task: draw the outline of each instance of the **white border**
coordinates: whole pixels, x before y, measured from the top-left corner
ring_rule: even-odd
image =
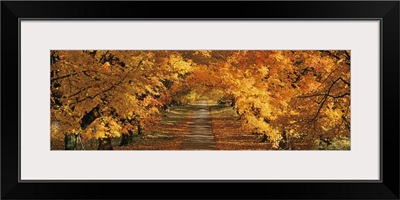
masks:
[[[188,180],[197,179],[230,180],[234,179],[267,180],[379,180],[379,31],[380,21],[239,21],[27,21],[21,20],[21,180]],[[351,151],[107,151],[50,151],[49,107],[50,103],[49,92],[49,49],[209,49],[351,49],[352,53],[351,79],[352,141]]]

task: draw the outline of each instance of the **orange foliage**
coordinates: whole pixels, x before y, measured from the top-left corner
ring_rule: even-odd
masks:
[[[59,138],[66,134],[82,134],[87,138],[117,137],[138,125],[145,129],[158,121],[165,106],[176,104],[184,105],[200,96],[216,99],[230,99],[232,106],[240,119],[242,127],[248,132],[267,136],[271,145],[275,148],[293,148],[291,141],[300,140],[310,145],[319,141],[330,142],[337,138],[350,138],[350,58],[351,54],[350,50],[292,51],[230,50],[220,51],[212,50],[190,51],[108,51],[104,50],[76,51],[58,51],[51,51],[51,123],[52,137]]]

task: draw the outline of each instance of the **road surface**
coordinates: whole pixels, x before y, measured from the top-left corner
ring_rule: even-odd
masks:
[[[211,122],[210,114],[208,105],[206,100],[196,101],[193,105],[194,112],[192,116],[192,120],[189,123],[189,132],[185,139],[181,145],[181,150],[215,150],[216,148],[214,137],[212,133]]]

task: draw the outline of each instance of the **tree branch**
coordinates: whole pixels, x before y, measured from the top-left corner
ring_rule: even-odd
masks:
[[[335,96],[329,94],[323,93],[316,94],[306,95],[297,96],[296,98],[307,98],[321,96],[326,96],[334,98],[342,98],[351,94],[348,92],[341,95]]]
[[[108,88],[104,90],[103,90],[96,94],[92,96],[88,96],[82,99],[78,100],[74,103],[72,104],[76,104],[79,103],[88,99],[93,99],[98,96],[107,92],[113,89],[117,86],[122,84],[123,82],[133,69],[134,68],[131,68],[120,81],[115,84],[113,84]],[[139,63],[138,67],[139,67],[141,63]]]
[[[315,121],[317,118],[323,106],[330,94],[330,92],[333,86],[340,80],[341,80],[347,84],[349,85],[350,84],[345,81],[340,77],[334,81],[330,86],[328,89],[327,93],[324,96],[323,100],[322,100],[317,112],[315,116],[312,120],[313,121]]]

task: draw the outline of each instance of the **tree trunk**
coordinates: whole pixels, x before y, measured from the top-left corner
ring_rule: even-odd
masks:
[[[111,138],[102,138],[104,139],[99,139],[99,143],[98,150],[113,150],[113,148],[111,142]]]
[[[142,128],[139,124],[138,127],[138,135],[142,135]]]
[[[282,139],[279,143],[279,145],[280,149],[285,150],[292,150],[293,148],[293,143],[291,138],[290,135],[289,136],[285,130],[284,132],[283,130]]]
[[[133,137],[133,133],[130,129],[128,132],[130,133],[126,134],[122,134],[121,141],[120,145],[118,146],[126,146],[134,142]]]
[[[78,135],[74,134],[66,134],[64,139],[65,145],[65,150],[77,150],[78,146]]]
[[[235,98],[232,98],[231,107],[235,107],[236,101],[235,103]]]
[[[287,136],[285,130],[282,134],[282,138],[280,142],[279,143],[279,148],[282,150],[287,150],[288,146]]]
[[[266,142],[268,140],[268,136],[265,134],[263,134],[263,138],[262,138],[261,142]]]
[[[129,143],[129,134],[122,134],[121,139],[120,145],[118,146],[127,146]]]

